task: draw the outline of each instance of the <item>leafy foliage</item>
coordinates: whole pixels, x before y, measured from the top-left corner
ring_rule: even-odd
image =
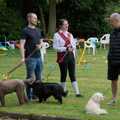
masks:
[[[57,19],[62,18],[67,18],[71,24],[71,26],[70,30],[77,35],[81,36],[85,36],[86,37],[99,35],[108,31],[109,31],[109,28],[105,20],[106,10],[106,6],[109,1],[107,0],[74,0],[76,1],[71,0],[67,0],[57,6]]]
[[[118,0],[113,0],[115,1],[110,1],[112,2],[108,3],[106,8],[107,12],[106,14],[107,16],[114,12],[116,12],[120,13],[120,1]]]
[[[110,28],[105,20],[106,16],[108,16],[113,12],[119,12],[120,1],[118,0],[56,0],[57,5],[56,10],[57,14],[56,12],[57,19],[64,18],[68,19],[70,23],[70,30],[75,36],[84,37],[95,36],[99,36],[102,34],[109,32]],[[41,21],[41,27],[45,33],[48,32],[48,33],[53,32],[53,29],[49,29],[52,27],[54,28],[55,20],[53,23],[53,19],[55,19],[55,11],[50,18],[49,14],[50,16],[50,0],[35,0],[37,1],[31,0],[0,0],[0,16],[1,14],[0,21],[0,32],[2,33],[6,33],[6,32],[10,34],[10,39],[14,39],[18,38],[19,34],[20,34],[21,28],[25,23],[23,20],[28,12],[33,12],[37,13]],[[49,20],[52,19],[51,21]]]
[[[19,17],[19,15],[16,10],[15,12],[13,9],[7,8],[7,7],[6,3],[2,0],[0,2],[0,29],[1,27],[0,32],[1,34],[5,34],[8,38],[9,36],[9,39],[17,39],[19,35],[20,30],[23,23],[21,17]]]

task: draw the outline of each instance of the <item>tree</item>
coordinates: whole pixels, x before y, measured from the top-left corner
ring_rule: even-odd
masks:
[[[41,25],[44,35],[46,35],[47,30],[46,29],[46,25],[45,16],[45,12],[43,11],[46,11],[47,5],[47,1],[45,0],[36,0],[36,2],[33,2],[36,8],[38,8],[38,12],[37,10],[39,16],[40,14],[40,17],[39,17]],[[33,1],[34,1],[35,0],[33,0]]]
[[[55,31],[56,27],[56,19],[64,18],[68,19],[71,24],[70,27],[70,31],[77,35],[79,34],[83,36],[87,37],[95,35],[99,35],[109,30],[109,27],[108,27],[104,18],[114,9],[114,11],[119,11],[119,0],[16,0],[2,0],[7,2],[7,6],[9,10],[10,8],[18,17],[19,15],[18,14],[25,18],[27,13],[29,12],[33,12],[37,13],[41,22],[41,26],[45,35],[46,33],[51,36],[52,36]],[[0,9],[4,7],[2,5]],[[19,26],[21,24],[20,22]],[[2,29],[4,29],[3,26]],[[56,8],[57,6],[57,10]],[[17,12],[16,10],[17,8]]]
[[[22,21],[21,17],[20,17],[18,12],[13,10],[14,9],[7,8],[6,2],[4,0],[0,0],[0,32],[3,36],[3,34],[11,36],[12,33],[12,37],[9,38],[12,39],[16,39],[18,38],[20,34],[19,35],[20,31],[20,30],[22,26]]]
[[[71,31],[77,36],[79,35],[80,37],[83,36],[87,38],[91,36],[97,36],[107,32],[109,29],[109,28],[105,20],[106,14],[106,7],[109,2],[115,0],[73,0],[66,0],[57,6],[57,19],[62,18],[67,18],[69,21],[71,25],[70,26],[70,31]]]
[[[119,0],[115,0],[113,1],[112,1],[108,3],[106,9],[107,7],[107,11],[106,16],[108,16],[113,13],[116,12],[120,13],[120,1]]]
[[[48,0],[49,6],[49,17],[48,30],[48,34],[51,36],[53,36],[54,31],[55,33],[56,27],[56,4],[58,4],[62,2],[64,0]]]

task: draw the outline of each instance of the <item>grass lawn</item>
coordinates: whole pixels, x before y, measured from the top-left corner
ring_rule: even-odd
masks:
[[[17,97],[13,94],[9,94],[6,98],[6,107],[2,107],[1,106],[0,111],[14,112],[29,113],[44,115],[57,116],[61,116],[69,118],[77,118],[83,120],[119,120],[120,118],[120,101],[118,101],[117,105],[112,107],[107,105],[107,102],[110,100],[111,96],[110,81],[107,81],[106,78],[107,66],[106,59],[107,51],[105,50],[98,50],[96,56],[94,57],[91,55],[86,54],[86,59],[89,63],[85,65],[76,66],[77,68],[76,72],[77,76],[77,81],[78,79],[80,89],[82,93],[83,95],[84,93],[84,98],[76,98],[70,82],[69,78],[67,78],[67,87],[69,91],[69,93],[68,97],[63,99],[63,104],[61,105],[57,104],[57,102],[52,98],[51,98],[45,103],[40,104],[35,102],[31,102],[27,104],[22,106],[18,106],[18,102]],[[108,115],[98,116],[88,115],[84,113],[84,108],[86,103],[91,95],[97,91],[105,93],[106,98],[104,102],[102,103],[102,107],[108,110],[109,114]],[[44,71],[45,81],[50,82],[59,82],[59,71],[58,66],[55,61],[56,61],[56,55],[54,51],[50,49],[49,51],[48,49],[48,53],[46,56],[45,66]],[[7,72],[9,70],[13,67],[18,63],[20,59],[20,55],[18,50],[14,50],[16,51],[10,51],[5,54],[7,55],[0,55],[0,72],[3,73]],[[15,78],[24,79],[25,77],[25,66],[23,65],[18,69],[14,72],[12,74],[12,79],[17,79]],[[47,80],[47,76],[50,72],[50,75]],[[3,79],[2,75],[0,75],[0,79]],[[118,99],[120,98],[118,95]]]

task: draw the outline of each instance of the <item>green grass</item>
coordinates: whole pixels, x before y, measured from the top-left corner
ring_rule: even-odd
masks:
[[[69,91],[69,93],[68,97],[63,99],[63,104],[61,105],[57,104],[57,102],[52,98],[51,98],[45,103],[40,104],[35,102],[31,102],[22,106],[18,106],[18,102],[17,98],[15,94],[9,94],[6,98],[6,107],[2,107],[1,106],[0,111],[15,112],[27,113],[34,114],[46,115],[55,116],[61,116],[69,118],[77,118],[83,120],[119,120],[120,116],[120,102],[118,101],[117,105],[112,107],[108,106],[107,103],[111,98],[111,96],[110,81],[106,81],[107,67],[106,59],[107,51],[105,50],[98,50],[96,55],[94,58],[93,56],[88,54],[86,55],[86,59],[89,63],[86,65],[76,65],[77,69],[76,72],[80,90],[81,90],[82,94],[84,94],[84,98],[76,98],[70,82],[69,78],[67,78],[67,87]],[[98,116],[88,115],[84,113],[84,108],[90,96],[97,91],[105,93],[106,98],[104,102],[102,103],[102,107],[108,110],[109,114],[108,115]],[[48,54],[46,56],[45,66],[44,71],[45,81],[50,82],[59,82],[59,75],[60,77],[58,65],[56,63],[56,53],[52,50],[48,50]],[[4,73],[8,71],[17,64],[20,60],[20,55],[18,50],[14,51],[10,51],[5,54],[7,55],[0,55],[0,73]],[[20,79],[24,79],[25,77],[25,67],[24,65],[22,66],[12,73],[11,78],[14,79],[18,78]],[[51,74],[48,78],[48,80],[46,77],[50,72]],[[3,79],[2,75],[0,75],[0,79]],[[119,95],[118,98],[119,100]]]

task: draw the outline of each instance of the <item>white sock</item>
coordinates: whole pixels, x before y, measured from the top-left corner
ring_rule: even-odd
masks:
[[[75,82],[72,82],[72,86],[76,94],[76,95],[80,94],[77,81],[73,81]]]
[[[66,82],[61,82],[61,86],[63,87],[65,93],[67,91],[66,84]]]

